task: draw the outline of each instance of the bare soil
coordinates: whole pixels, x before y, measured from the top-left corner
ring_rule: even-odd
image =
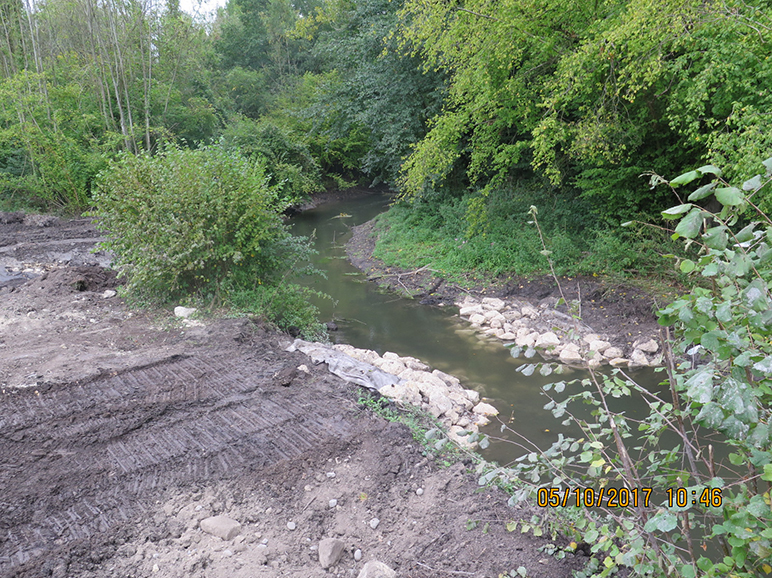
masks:
[[[539,550],[551,540],[505,530],[506,522],[546,514],[526,504],[509,509],[504,491],[480,487],[463,462],[444,468],[413,439],[407,427],[386,422],[357,405],[359,392],[301,355],[284,351],[290,340],[246,319],[204,319],[202,326],[184,326],[168,311],[131,310],[113,291],[118,283],[107,255],[89,253],[100,236],[88,219],[66,220],[6,213],[0,219],[0,577],[274,577],[356,576],[365,562],[375,558],[393,567],[401,578],[454,576],[493,577],[524,565],[529,577],[562,578],[584,565],[586,557],[569,554],[561,561]],[[202,532],[198,521],[212,515],[226,515],[241,523],[241,533],[229,542]],[[316,549],[325,537],[338,537],[346,546],[342,559],[328,570],[321,567]],[[286,371],[307,364],[310,372],[297,371],[287,387]],[[557,535],[553,543],[564,547],[566,540]]]
[[[634,286],[594,277],[560,278],[560,288],[551,276],[528,278],[514,275],[498,278],[488,279],[485,284],[464,288],[439,277],[429,269],[422,268],[412,272],[389,266],[372,256],[378,236],[371,221],[353,228],[353,236],[346,246],[347,254],[352,263],[367,274],[371,280],[398,292],[409,295],[428,305],[453,305],[462,292],[482,297],[515,298],[528,301],[535,306],[546,303],[553,307],[561,297],[561,287],[566,301],[581,301],[581,321],[597,333],[605,335],[615,344],[631,347],[636,340],[642,337],[657,337],[661,331],[654,315],[657,307],[654,298],[646,292]],[[556,309],[568,313],[566,306],[562,305]]]

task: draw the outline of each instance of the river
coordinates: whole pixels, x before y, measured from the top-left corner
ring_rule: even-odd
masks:
[[[436,368],[458,377],[467,388],[475,389],[500,411],[499,418],[516,431],[545,449],[556,439],[557,431],[566,432],[566,428],[543,407],[549,400],[540,393],[542,386],[556,380],[556,376],[544,377],[536,372],[528,378],[515,370],[528,360],[513,358],[501,342],[482,341],[468,329],[468,324],[459,318],[457,308],[427,306],[380,289],[348,261],[344,248],[351,235],[351,228],[373,218],[386,209],[390,198],[383,194],[372,194],[330,202],[294,217],[292,223],[292,233],[311,237],[319,254],[313,260],[314,266],[326,272],[327,278],[309,277],[304,283],[331,296],[333,300],[317,300],[322,321],[334,320],[340,329],[329,334],[332,340],[383,353],[391,351],[399,355],[416,357]],[[483,453],[484,458],[506,464],[524,452],[513,443],[523,441],[510,433],[501,434],[500,423],[494,421],[484,432],[504,439],[493,443]],[[653,388],[660,378],[651,369],[637,372],[636,377]],[[567,380],[586,377],[587,373],[580,370],[570,370],[558,379]],[[641,405],[630,400],[626,412],[635,412]],[[576,389],[570,384],[563,396]]]

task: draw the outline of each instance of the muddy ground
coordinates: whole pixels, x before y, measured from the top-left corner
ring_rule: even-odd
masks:
[[[394,267],[388,267],[381,261],[373,257],[377,234],[372,221],[353,228],[353,236],[346,246],[347,254],[352,263],[367,274],[371,280],[400,293],[412,295],[426,305],[453,305],[458,298],[468,294],[484,297],[513,298],[528,301],[535,306],[546,303],[552,308],[561,297],[560,289],[554,279],[548,275],[531,278],[511,276],[488,280],[487,284],[463,288],[438,276],[429,269],[423,268],[413,271],[407,271]],[[613,343],[629,350],[637,339],[643,336],[656,338],[661,332],[655,314],[657,305],[651,295],[636,287],[593,277],[559,278],[565,301],[580,301],[582,311],[569,311],[564,304],[556,308],[565,313],[580,314],[581,320],[596,333],[604,335]]]
[[[360,393],[299,354],[283,351],[290,339],[245,319],[208,319],[198,326],[184,326],[168,311],[131,311],[114,292],[118,281],[106,266],[110,255],[89,253],[99,237],[91,222],[2,213],[0,225],[0,577],[274,577],[357,576],[367,560],[381,560],[404,578],[455,576],[490,577],[524,566],[529,577],[567,578],[588,559],[570,553],[560,561],[543,550],[550,540],[506,530],[506,522],[545,514],[525,504],[510,509],[503,491],[479,487],[463,462],[446,468],[425,453],[404,426],[387,423],[356,404]],[[227,541],[203,532],[198,521],[213,515],[225,515],[241,523],[240,535]],[[345,545],[342,559],[328,569],[321,568],[317,551],[321,538],[339,538]],[[309,372],[297,371],[287,387],[287,371],[306,364]],[[558,536],[553,543],[563,547],[567,541]]]

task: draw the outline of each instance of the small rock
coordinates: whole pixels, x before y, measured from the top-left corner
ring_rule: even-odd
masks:
[[[336,475],[334,471],[330,471],[332,472],[327,472],[326,475],[327,478],[331,479],[336,477]]]
[[[637,348],[644,352],[652,354],[657,352],[659,348],[658,344],[654,339],[650,339],[638,345],[637,344]]]
[[[116,296],[117,292],[113,290],[109,289],[103,292],[102,297],[104,299],[108,299]]]
[[[319,562],[323,568],[327,569],[336,564],[340,559],[344,551],[345,545],[341,540],[334,538],[326,538],[320,541],[318,550],[319,554]]]
[[[590,333],[583,336],[583,340],[587,343],[589,344],[593,342],[593,341],[597,341],[601,339],[599,335],[594,333]]]
[[[604,358],[611,359],[620,358],[623,356],[623,352],[621,348],[615,347],[610,347],[603,351]]]
[[[331,499],[328,504],[330,508],[334,508],[336,507],[338,503],[337,499]]]
[[[581,354],[574,350],[565,348],[560,352],[559,359],[564,363],[574,363],[581,362],[582,358]]]
[[[304,485],[304,491],[307,492],[311,492],[313,489],[314,488],[310,485],[306,485],[305,487]]]
[[[370,527],[374,530],[377,528],[380,522],[381,521],[377,518],[373,518],[369,523]]]
[[[297,370],[303,372],[307,374],[310,374],[310,371],[307,365],[303,364],[297,367]]]
[[[639,349],[635,349],[631,355],[630,360],[630,367],[645,367],[650,365],[650,362],[646,355]]]
[[[466,389],[468,390],[465,390],[466,395],[473,404],[477,404],[480,400],[480,393],[476,391],[471,389]]]
[[[189,317],[198,310],[195,308],[189,308],[181,306],[174,307],[174,315],[184,319]]]
[[[287,528],[292,531],[294,531],[296,528],[296,523],[291,521],[287,523]]]
[[[482,299],[482,304],[488,306],[493,309],[500,310],[504,308],[506,304],[503,300],[496,298],[487,297]]]
[[[484,310],[481,305],[472,305],[470,306],[462,307],[459,312],[459,316],[466,317],[476,314],[482,314]]]
[[[358,578],[396,578],[396,572],[380,561],[372,560],[366,563],[358,575]]]
[[[418,488],[416,491],[416,495],[421,496],[422,496],[424,492],[423,488]]]
[[[608,341],[598,340],[594,340],[589,343],[589,349],[598,353],[602,353],[612,345]]]
[[[223,540],[231,540],[241,532],[241,524],[237,521],[225,516],[219,515],[201,520],[200,525],[201,530],[212,535],[220,537]]]
[[[160,568],[158,564],[154,564],[152,568],[152,572],[156,573],[160,571]]]
[[[469,322],[476,325],[481,325],[485,324],[487,320],[482,314],[476,313],[469,317]]]
[[[473,409],[473,413],[484,416],[494,416],[499,414],[499,412],[496,408],[489,404],[482,402],[476,405]]]
[[[332,321],[330,321],[325,324],[328,331],[337,331],[338,329],[338,327],[336,323]]]
[[[356,549],[353,556],[354,556],[355,561],[360,561],[362,558],[362,553],[361,549]]]
[[[629,365],[630,361],[628,359],[621,357],[617,357],[619,358],[614,358],[609,361],[610,365],[614,367],[630,366]]]
[[[536,340],[534,346],[538,348],[547,348],[556,346],[560,344],[559,338],[552,332],[548,332],[538,336]]]

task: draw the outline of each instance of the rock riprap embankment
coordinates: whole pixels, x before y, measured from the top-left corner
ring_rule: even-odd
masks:
[[[389,398],[421,408],[440,420],[448,429],[448,436],[460,445],[466,447],[476,445],[468,442],[467,435],[478,432],[480,427],[489,424],[489,417],[497,415],[499,411],[491,405],[481,401],[479,392],[464,388],[456,377],[435,369],[412,357],[401,357],[395,353],[387,352],[381,356],[375,351],[356,348],[347,344],[339,344],[331,346],[296,339],[287,351],[300,351],[307,355],[316,363],[326,363],[330,372],[350,382],[372,389]]]
[[[547,361],[555,360],[573,366],[594,368],[607,364],[615,367],[632,368],[662,365],[661,345],[651,336],[639,337],[633,344],[614,344],[573,317],[548,306],[535,307],[529,303],[516,300],[505,301],[497,298],[478,298],[467,296],[457,303],[460,316],[471,323],[472,328],[484,335],[499,339],[513,347],[513,354],[519,355],[521,351],[535,350]]]

